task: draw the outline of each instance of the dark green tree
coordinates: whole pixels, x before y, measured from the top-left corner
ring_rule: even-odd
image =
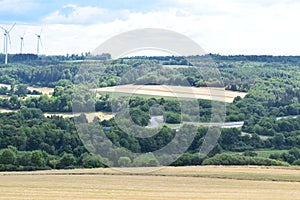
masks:
[[[16,161],[16,155],[14,151],[10,149],[5,149],[0,156],[0,163],[3,164],[7,164],[5,165],[11,164],[9,165],[14,165]]]
[[[31,152],[31,156],[30,161],[31,161],[31,165],[38,167],[44,166],[45,162],[44,157],[43,159],[43,154],[41,150],[36,150]]]

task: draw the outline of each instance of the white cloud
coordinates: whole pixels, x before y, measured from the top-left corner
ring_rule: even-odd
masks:
[[[70,5],[66,5],[60,10],[58,10],[50,14],[43,19],[44,23],[49,23],[56,24],[54,23],[67,24],[94,24],[100,22],[104,22],[113,20],[116,18],[123,18],[126,16],[127,12],[126,10],[118,11],[117,12],[98,7],[86,6],[82,7],[72,4],[68,4]]]
[[[300,50],[298,47],[300,40],[298,36],[300,33],[300,28],[296,25],[300,17],[299,8],[300,10],[300,1],[252,1],[248,2],[235,0],[223,1],[217,0],[207,1],[177,0],[177,6],[188,11],[187,16],[195,20],[186,20],[187,23],[194,27],[190,33],[185,33],[200,42],[204,42],[204,46],[207,51],[226,54],[280,54],[300,54]]]
[[[130,12],[126,10],[111,11],[106,9],[95,7],[81,7],[73,5],[69,5],[64,9],[55,12],[48,16],[44,19],[43,44],[42,53],[53,54],[79,53],[81,52],[92,51],[105,40],[119,33],[139,28],[161,28],[173,30],[186,35],[197,42],[208,52],[226,54],[249,54],[300,55],[300,50],[299,46],[300,42],[300,27],[297,25],[300,18],[300,2],[291,0],[287,1],[253,1],[249,3],[244,3],[244,1],[233,0],[229,0],[225,2],[220,0],[201,1],[191,0],[177,0],[174,6],[157,11],[141,12]],[[11,51],[18,52],[19,47],[18,34],[22,33],[25,27],[29,30],[39,31],[41,27],[29,26],[17,26],[12,33],[12,44]],[[25,37],[25,48],[29,52],[35,52],[36,46],[36,37],[32,34]]]

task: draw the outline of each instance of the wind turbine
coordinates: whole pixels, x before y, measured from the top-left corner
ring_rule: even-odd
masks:
[[[4,46],[5,60],[5,64],[9,63],[8,62],[8,40],[11,45],[10,37],[10,33],[12,29],[13,29],[16,24],[15,22],[9,30],[8,30],[4,28],[1,26],[0,27],[0,28],[4,30]]]
[[[22,54],[24,45],[24,41],[25,31],[24,33],[21,37],[21,35],[19,35],[20,39],[20,54]]]
[[[37,37],[37,56],[39,54],[40,44],[42,47],[42,43],[41,38],[42,28],[39,34],[35,34]]]

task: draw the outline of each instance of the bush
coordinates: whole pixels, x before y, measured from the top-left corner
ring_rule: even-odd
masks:
[[[300,159],[296,160],[291,164],[294,165],[299,165],[300,167]]]
[[[42,151],[38,150],[34,150],[36,151],[32,151],[31,153],[30,162],[31,160],[31,165],[38,167],[44,166],[45,162],[45,160],[44,160]]]
[[[139,156],[133,160],[133,166],[136,167],[152,167],[159,166],[160,164],[158,160],[156,158],[152,153],[146,153],[148,154],[143,154]]]
[[[247,156],[254,157],[258,155],[256,152],[252,151],[246,151],[242,154],[245,156]]]
[[[202,164],[205,165],[259,165],[272,166],[270,165],[279,166],[288,166],[289,164],[285,162],[275,160],[267,158],[259,157],[252,157],[235,154],[228,154],[224,153],[222,154],[218,154],[211,158],[208,158],[204,160]]]
[[[22,166],[30,166],[31,164],[31,152],[19,151],[17,154],[17,165]]]
[[[5,149],[0,156],[0,164],[9,165],[14,165],[16,161],[16,156],[15,152],[10,149]]]
[[[74,156],[72,155],[74,154],[71,154],[65,153],[59,161],[58,167],[63,168],[74,168],[72,167],[76,164],[76,160]]]
[[[128,157],[121,157],[118,159],[118,163],[119,167],[129,167],[131,163],[131,159]]]
[[[5,164],[0,164],[0,171],[16,171],[17,169],[18,168],[14,165],[8,164],[3,165]]]
[[[197,165],[201,165],[203,159],[201,157],[200,159],[199,153],[193,153],[195,154],[189,153],[185,153],[179,157],[176,161],[171,164],[173,166],[180,166]]]
[[[149,122],[150,117],[149,113],[147,113],[143,111],[139,108],[134,108],[130,109],[130,115],[134,123],[140,126],[147,126]]]
[[[87,157],[83,158],[83,167],[88,168],[95,168],[104,167],[104,165],[97,156],[93,156],[89,155],[90,156],[85,156]]]
[[[181,115],[177,113],[169,112],[167,112],[165,118],[166,119],[166,123],[177,124],[175,123],[180,123],[181,121]]]

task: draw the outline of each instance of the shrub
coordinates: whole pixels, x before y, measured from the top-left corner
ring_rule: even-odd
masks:
[[[152,153],[146,153],[148,154],[143,154],[139,156],[133,160],[133,166],[136,167],[151,167],[158,166],[160,165],[159,161],[156,158]]]
[[[121,167],[129,167],[131,163],[131,159],[128,157],[120,157],[118,160],[118,165]]]
[[[291,164],[294,165],[299,165],[300,167],[300,159],[296,160]]]
[[[0,164],[9,165],[14,165],[16,161],[16,156],[15,152],[10,149],[5,149],[0,156]]]
[[[195,165],[199,165],[201,164],[203,159],[201,157],[200,159],[199,153],[193,153],[195,154],[189,153],[185,153],[179,157],[176,161],[171,164],[174,166],[182,166]]]
[[[224,153],[222,154],[218,154],[213,157],[205,159],[202,164],[205,165],[261,165],[272,166],[270,165],[279,166],[288,166],[289,164],[285,162],[275,160],[267,158],[259,157],[252,157],[235,154],[228,154]]]

